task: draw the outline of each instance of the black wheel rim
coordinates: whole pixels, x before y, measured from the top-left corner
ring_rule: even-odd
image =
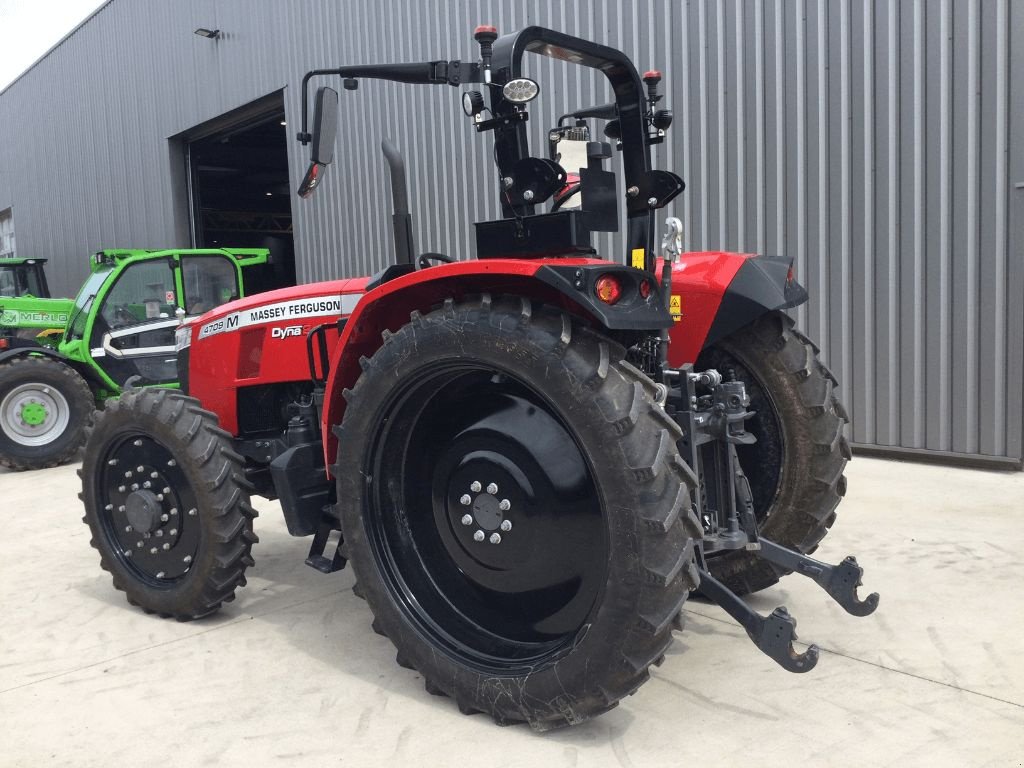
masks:
[[[510,373],[462,363],[425,370],[413,383],[393,394],[376,431],[377,438],[370,451],[366,527],[384,583],[407,618],[435,646],[478,670],[507,674],[553,658],[572,645],[598,601],[608,572],[608,547],[602,510],[591,470],[574,437],[542,397]]]
[[[745,429],[757,437],[757,442],[751,445],[736,445],[737,456],[750,485],[756,519],[759,525],[764,524],[781,486],[785,447],[784,436],[776,405],[765,385],[740,359],[719,347],[713,347],[702,352],[696,367],[700,370],[714,368],[726,376],[731,370],[744,384],[751,403],[747,409],[755,414],[745,423]],[[713,448],[709,445],[701,448],[706,469],[710,468],[713,458]],[[702,486],[713,485],[705,473],[702,479]]]
[[[102,457],[96,483],[97,513],[109,550],[140,581],[154,588],[170,588],[184,578],[191,568],[199,547],[200,527],[195,494],[186,476],[169,449],[150,435],[131,434],[110,445]]]

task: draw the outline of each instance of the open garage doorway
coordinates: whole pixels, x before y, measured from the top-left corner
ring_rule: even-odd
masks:
[[[266,267],[248,269],[246,273],[246,294],[296,284],[296,277],[286,142],[289,129],[286,125],[282,94],[278,92],[190,131],[186,137],[192,234],[195,247],[265,247],[271,251],[271,263]]]

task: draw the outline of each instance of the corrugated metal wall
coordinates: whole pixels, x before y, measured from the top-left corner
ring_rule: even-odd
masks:
[[[298,125],[298,81],[306,69],[342,63],[474,56],[470,32],[481,21],[510,30],[533,22],[621,47],[643,68],[664,70],[677,120],[655,161],[684,175],[689,188],[672,212],[685,222],[687,248],[719,248],[793,254],[812,299],[796,315],[842,381],[855,443],[998,457],[1021,457],[1024,350],[1024,190],[1024,5],[1019,2],[750,0],[515,2],[424,1],[336,2],[114,0],[0,97],[0,209],[13,205],[19,252],[52,258],[51,282],[59,291],[73,291],[85,273],[84,254],[99,247],[185,245],[187,207],[181,204],[181,154],[169,138],[283,86],[289,125]],[[461,114],[455,90],[365,83],[357,94],[343,93],[340,160],[314,201],[293,203],[300,280],[372,271],[390,259],[388,188],[377,144],[384,134],[393,138],[407,155],[419,246],[467,257],[473,253],[471,221],[495,214],[489,140],[477,137]],[[536,63],[534,71],[545,90],[530,119],[538,139],[559,106],[603,102],[609,91],[593,77],[559,62]],[[303,172],[303,154],[293,141],[288,148],[294,187]],[[224,31],[214,42],[191,34],[200,25]],[[618,253],[614,237],[602,236],[601,248]]]

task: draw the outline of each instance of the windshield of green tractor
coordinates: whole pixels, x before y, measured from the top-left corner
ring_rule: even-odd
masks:
[[[177,307],[174,273],[168,261],[162,259],[131,264],[123,271],[105,297],[100,314],[110,329],[117,329],[160,318],[173,318]]]
[[[35,267],[27,265],[0,265],[0,297],[16,297],[25,296],[44,297],[45,293],[42,288]]]
[[[182,257],[182,279],[184,291],[183,305],[188,315],[198,315],[240,297],[236,266],[226,257],[214,255],[199,255]]]
[[[100,289],[112,269],[108,268],[92,272],[80,290],[76,299],[75,305],[65,338],[69,341],[83,338],[90,307]]]

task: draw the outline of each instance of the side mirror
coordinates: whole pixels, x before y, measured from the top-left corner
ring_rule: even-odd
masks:
[[[338,110],[338,92],[328,87],[320,87],[317,91],[315,99],[311,141],[312,145],[311,162],[298,191],[300,197],[307,198],[314,192],[322,177],[324,168],[333,161],[334,147],[336,139]]]

